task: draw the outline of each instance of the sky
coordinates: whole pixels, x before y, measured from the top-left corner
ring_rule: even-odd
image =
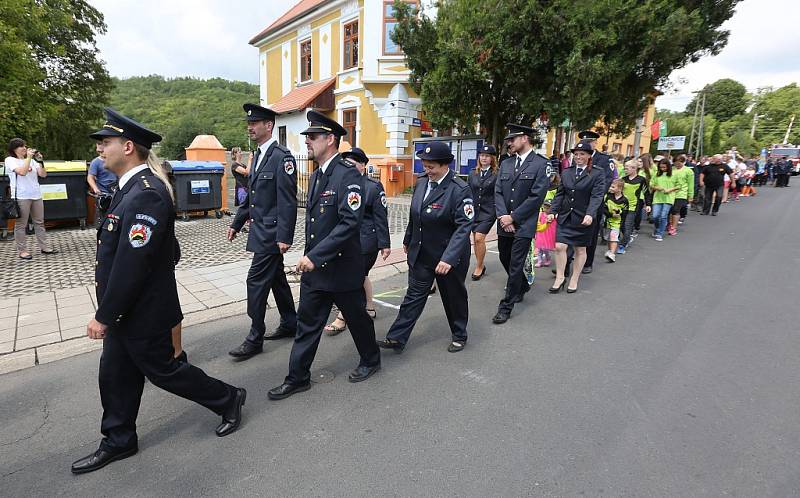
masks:
[[[258,50],[247,41],[270,24],[292,6],[295,0],[88,0],[105,15],[107,33],[98,38],[98,47],[112,76],[123,77],[157,74],[169,77],[190,76],[205,78],[219,77],[258,83]],[[692,92],[718,79],[731,78],[741,82],[751,91],[764,86],[778,87],[794,82],[800,83],[800,58],[796,49],[800,44],[796,20],[800,17],[800,0],[745,0],[737,6],[735,15],[722,26],[731,31],[728,44],[719,55],[702,59],[674,72],[669,78],[675,87],[657,100],[656,107],[683,111],[692,97]]]

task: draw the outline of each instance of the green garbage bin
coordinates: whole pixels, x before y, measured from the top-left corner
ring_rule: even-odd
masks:
[[[44,202],[44,221],[50,221],[75,220],[79,221],[81,229],[85,229],[88,210],[87,203],[87,165],[85,161],[44,161],[44,166],[47,172],[47,178],[38,178]]]

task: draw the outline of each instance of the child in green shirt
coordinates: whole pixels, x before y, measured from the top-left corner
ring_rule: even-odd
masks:
[[[604,200],[603,209],[605,215],[604,236],[608,244],[608,249],[605,254],[606,259],[612,263],[616,261],[616,253],[620,237],[620,231],[624,214],[629,210],[629,200],[623,195],[624,181],[620,179],[614,179]]]

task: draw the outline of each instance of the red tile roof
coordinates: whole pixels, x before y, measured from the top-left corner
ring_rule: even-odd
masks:
[[[303,16],[310,13],[326,3],[328,3],[333,0],[301,0],[266,28],[259,33],[250,40],[249,44],[254,45],[269,35],[282,27]]]
[[[284,113],[304,109],[308,107],[315,99],[334,84],[336,78],[331,78],[319,82],[295,88],[269,107],[274,111],[278,113]]]

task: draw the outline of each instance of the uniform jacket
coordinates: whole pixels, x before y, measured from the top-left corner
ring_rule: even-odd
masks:
[[[305,254],[315,265],[315,270],[301,274],[301,283],[313,289],[333,292],[355,290],[363,287],[364,275],[364,267],[361,247],[359,226],[363,219],[365,180],[354,165],[337,154],[330,162],[325,173],[319,168],[310,177],[306,214]]]
[[[610,187],[612,182],[618,175],[615,164],[610,156],[602,152],[594,151],[591,159],[592,161],[592,170],[597,169],[603,171],[604,175],[604,179],[605,191],[607,192]]]
[[[499,236],[530,238],[534,238],[538,219],[538,215],[550,182],[548,175],[549,160],[531,151],[517,171],[514,172],[517,156],[513,155],[501,163],[495,187],[495,202],[496,218],[505,215],[511,215],[516,229],[515,233],[508,233],[500,227],[498,222],[497,232]]]
[[[141,337],[166,333],[183,318],[178,298],[174,271],[177,254],[177,243],[174,233],[175,213],[172,200],[164,184],[148,168],[135,175],[115,194],[105,218],[98,228],[95,279],[97,302],[96,320],[111,327],[109,332]]]
[[[423,200],[428,186],[429,179],[427,175],[422,176],[416,181],[410,209],[410,215],[403,242],[407,248],[409,265],[413,266],[418,260],[434,264],[443,261],[454,267],[469,262],[471,248],[469,236],[475,214],[475,209],[468,184],[450,171],[436,189],[431,191],[427,198]]]
[[[584,171],[580,179],[576,179],[576,168],[572,166],[562,173],[560,185],[551,206],[551,213],[558,216],[558,224],[578,227],[587,213],[595,219],[606,192],[605,183],[605,172],[592,167],[591,171]]]
[[[390,248],[391,244],[389,235],[387,203],[383,185],[377,180],[365,176],[362,200],[364,208],[363,220],[360,226],[360,241],[362,254],[371,254],[376,252],[380,249]]]
[[[259,164],[252,166],[249,181],[248,196],[237,212],[231,227],[239,232],[247,220],[251,221],[246,248],[248,251],[255,253],[280,253],[276,242],[282,242],[291,245],[293,241],[297,214],[297,203],[296,199],[297,185],[296,163],[294,158],[288,149],[274,141],[260,159]]]
[[[481,179],[480,168],[468,176],[468,180],[476,212],[475,217],[475,222],[479,222],[496,219],[494,192],[497,176],[489,170],[485,177]]]

